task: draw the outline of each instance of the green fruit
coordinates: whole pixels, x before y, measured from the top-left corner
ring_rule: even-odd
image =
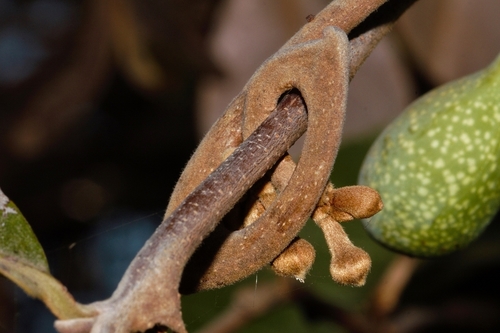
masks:
[[[364,161],[360,174],[360,183],[378,190],[384,203],[384,209],[370,220],[364,222],[365,227],[374,238],[391,249],[414,256],[429,257],[446,254],[468,245],[483,231],[500,207],[500,110],[500,56],[484,70],[436,89],[414,102],[377,138]]]

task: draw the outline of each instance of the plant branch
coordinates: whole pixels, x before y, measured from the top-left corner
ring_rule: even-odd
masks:
[[[291,300],[293,289],[297,287],[297,283],[289,279],[276,279],[275,281],[264,283],[260,283],[258,288],[247,286],[238,290],[234,293],[232,301],[226,310],[197,332],[195,333],[229,333],[234,332],[243,327],[253,320],[270,312],[274,309]]]
[[[227,212],[243,195],[305,131],[307,115],[300,97],[294,93],[284,97],[276,111],[244,142],[196,189],[184,201],[158,228],[133,261],[125,273],[126,279],[122,279],[117,289],[109,300],[102,302],[97,306],[101,313],[93,324],[92,332],[118,332],[141,331],[160,323],[178,332],[186,332],[180,314],[179,294],[177,290],[184,265],[192,254],[201,240],[200,235],[208,234],[215,226],[214,221],[219,221]],[[59,322],[59,327],[64,327],[66,332],[72,332],[63,322]],[[116,304],[126,304],[125,308],[117,308]],[[156,301],[160,296],[161,304]]]
[[[92,333],[143,331],[159,324],[179,332],[186,332],[181,316],[178,288],[185,265],[198,246],[224,216],[250,188],[260,178],[273,166],[307,127],[308,133],[303,155],[288,184],[262,219],[234,237],[233,242],[216,261],[228,271],[222,273],[215,269],[208,280],[211,287],[225,285],[250,274],[272,260],[294,237],[313,210],[325,186],[339,146],[345,108],[345,86],[347,66],[351,66],[351,77],[376,44],[389,29],[389,25],[383,29],[361,31],[352,47],[361,48],[355,61],[345,63],[346,53],[338,48],[332,58],[340,63],[321,64],[315,69],[320,74],[311,78],[320,97],[323,90],[333,94],[333,99],[322,99],[323,106],[313,108],[309,98],[307,121],[304,102],[296,95],[285,96],[275,111],[267,118],[267,111],[254,107],[252,113],[245,113],[249,103],[257,103],[261,96],[255,91],[244,90],[233,102],[199,147],[181,177],[167,209],[166,218],[134,259],[112,297],[96,305],[100,313],[92,324]],[[348,33],[386,1],[382,0],[340,0],[332,2],[283,47],[305,47],[292,68],[299,70],[289,74],[298,78],[309,70],[302,65],[311,63],[307,47],[313,45],[307,41],[331,41],[343,43],[338,31],[328,26],[338,26]],[[235,254],[246,256],[245,262],[253,263],[233,276],[235,261],[242,262],[240,258],[234,259]],[[317,86],[323,82],[328,66],[336,68],[338,76],[328,79],[329,89]],[[263,79],[274,89],[273,75]],[[410,5],[413,1],[392,1],[387,3],[406,3]],[[71,325],[63,325],[66,332],[71,332]],[[296,224],[291,228],[284,228],[285,223]],[[256,121],[264,115],[265,122]],[[224,281],[226,272],[230,278]],[[299,222],[293,219],[300,215]],[[328,123],[322,116],[329,117]],[[247,99],[250,94],[257,94]],[[258,128],[254,133],[252,127]]]
[[[369,307],[370,315],[376,320],[380,320],[381,318],[385,318],[393,312],[399,301],[403,291],[409,282],[413,274],[420,264],[419,260],[402,255],[398,255],[391,263],[378,283],[370,301]]]
[[[224,286],[251,273],[250,268],[255,262],[251,264],[242,257],[263,258],[262,252],[257,255],[255,251],[260,250],[260,246],[251,243],[256,239],[263,245],[274,251],[272,255],[267,254],[267,260],[273,260],[286,245],[274,244],[275,239],[284,240],[284,235],[273,235],[268,227],[277,223],[266,219],[265,214],[271,205],[264,205],[264,209],[255,219],[261,226],[252,228],[245,227],[245,232],[234,232],[228,237],[228,231],[221,226],[191,259],[185,271],[181,286],[182,292],[187,292]],[[352,251],[345,251],[333,253],[334,246],[330,247],[333,258],[331,272],[338,271],[342,266],[342,274],[333,274],[334,279],[338,282],[346,284],[363,285],[370,266],[368,254],[351,244]],[[387,15],[378,15],[383,21],[383,27],[376,26],[371,30],[366,31],[359,29],[355,39],[350,42],[351,51],[350,74],[351,78],[381,38],[390,31],[393,22],[387,22]],[[340,20],[344,26],[349,27],[354,23],[346,20],[346,14],[341,5],[348,6],[346,1],[332,2],[328,7],[335,7],[335,11],[331,8],[324,9],[334,16],[329,21],[324,14],[318,14],[309,24],[316,23],[317,25],[291,39],[286,45],[301,42],[304,35],[312,38],[321,33],[321,21],[336,24],[336,20]],[[295,163],[290,159],[282,159],[272,174],[272,181],[277,193],[283,193],[295,170]],[[186,179],[194,183],[197,177],[203,177],[199,173],[200,166],[215,164],[211,145],[216,145],[223,135],[215,133],[211,136],[217,139],[207,145],[211,148],[204,149],[211,155],[203,158],[203,146],[198,155],[193,157],[191,163],[198,169],[189,171],[190,165],[185,168]],[[318,223],[326,232],[328,244],[340,243],[345,245],[351,243],[345,233],[329,232],[332,228],[339,231],[339,227],[329,225],[337,222],[330,220],[326,223]],[[174,192],[169,207],[174,207],[179,200],[185,196],[184,192],[188,192],[189,186],[182,178],[178,185],[182,190]],[[243,265],[246,269],[246,275],[238,275],[237,268]],[[398,8],[405,2],[409,7],[414,1],[407,1],[397,2]],[[365,12],[361,10],[353,16],[352,20],[360,20],[359,13]],[[287,231],[286,237],[291,239],[296,236]],[[366,216],[370,216],[380,210],[381,205],[375,205],[379,209]],[[395,2],[390,2],[385,5],[385,10],[392,11],[387,5]],[[240,251],[244,248],[252,248],[252,251]],[[358,265],[343,265],[357,261]],[[368,8],[372,8],[374,2],[370,2]],[[363,195],[363,191],[359,191],[357,195]],[[365,25],[366,30],[373,26]],[[357,7],[350,2],[351,8]],[[260,234],[258,230],[266,230]],[[360,9],[364,6],[358,3]],[[266,200],[260,197],[262,203]],[[295,217],[298,225],[299,218]],[[328,154],[335,154],[334,150]],[[287,219],[281,216],[282,221]],[[247,214],[252,215],[253,211]],[[221,232],[217,234],[220,228]]]

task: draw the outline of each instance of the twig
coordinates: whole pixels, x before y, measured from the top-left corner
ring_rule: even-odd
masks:
[[[380,279],[370,302],[370,315],[376,320],[386,317],[393,312],[399,300],[404,289],[410,280],[420,261],[416,259],[401,255],[399,255],[394,259],[386,270],[384,276]]]
[[[185,261],[194,251],[198,242],[192,242],[189,238],[190,234],[198,235],[207,234],[215,227],[205,221],[218,221],[227,213],[258,179],[260,179],[305,131],[307,126],[307,116],[304,105],[299,95],[295,94],[289,94],[283,98],[276,109],[260,127],[245,141],[194,191],[187,198],[174,212],[171,216],[164,221],[148,241],[144,249],[152,249],[141,252],[141,260],[134,260],[129,269],[131,271],[141,271],[144,261],[155,256],[154,252],[171,251],[173,261]],[[180,234],[187,238],[177,239]],[[168,240],[176,240],[173,244]]]
[[[256,292],[253,287],[246,286],[237,291],[231,303],[225,311],[196,333],[227,333],[234,332],[243,327],[253,320],[269,313],[278,307],[290,302],[294,303],[301,308],[305,316],[310,320],[324,320],[336,323],[352,333],[367,333],[374,332],[374,328],[369,322],[367,318],[361,314],[353,313],[325,301],[294,280],[279,278],[274,281],[260,284]]]
[[[186,332],[180,311],[180,296],[177,289],[186,263],[200,243],[215,227],[222,218],[266,171],[270,169],[304,131],[307,123],[304,104],[298,96],[289,95],[284,98],[274,112],[213,172],[192,192],[173,205],[177,206],[162,223],[132,262],[114,294],[109,300],[95,303],[101,313],[92,322],[92,332],[117,332],[142,331],[158,323],[178,332]],[[307,40],[320,38],[325,26],[336,25],[349,32],[386,0],[340,0],[331,4],[329,10],[335,17],[331,18],[324,14],[315,18],[319,24],[309,23],[312,28],[296,35]],[[264,237],[266,232],[263,228],[273,227],[276,234],[285,236],[281,228],[287,220],[291,218],[297,205],[307,198],[307,193],[285,198],[281,192],[279,196],[283,202],[276,206],[270,224],[251,224],[259,231],[251,237]],[[333,141],[337,150],[340,143],[341,121],[331,131],[331,123],[323,122],[316,114],[314,121],[316,125],[315,134],[320,142]],[[226,141],[222,130],[217,140],[225,140],[217,148],[232,147],[227,143],[241,136],[242,129],[236,125],[242,120],[237,107],[234,112],[225,115],[222,122],[231,125],[223,128],[231,138]],[[359,40],[362,45],[368,45],[357,59],[359,65],[374,46],[370,38],[381,38],[389,29],[381,29],[371,33],[371,37]],[[240,248],[243,244],[236,242],[233,254],[249,253],[258,262],[245,272],[257,269],[267,264],[253,252],[252,246]],[[310,152],[325,154],[333,165],[334,154],[325,145],[316,147],[315,140],[308,144]],[[338,101],[328,101],[330,107],[343,109],[345,101],[345,85]],[[308,185],[297,180],[292,179],[283,193],[297,187],[305,190]],[[348,78],[344,75],[331,81],[332,87],[336,87]],[[303,178],[314,167],[314,163],[299,172]],[[312,211],[315,207],[297,207],[301,214]],[[219,154],[218,159],[226,152],[209,150],[203,154]],[[342,63],[336,65],[344,68],[348,64],[343,53]],[[206,167],[198,160],[192,167],[201,168]],[[389,3],[412,3],[413,1],[393,1]],[[65,332],[71,332],[71,324],[67,323]],[[294,238],[297,232],[295,227],[290,232]],[[266,241],[261,246],[274,247]],[[285,217],[280,224],[274,220]],[[232,264],[227,262],[226,269],[231,269]],[[335,139],[330,137],[330,132],[335,133]],[[324,185],[317,183],[315,189]],[[298,42],[292,38],[289,43]],[[330,112],[343,112],[341,109]],[[281,237],[272,237],[277,241]],[[244,233],[241,242],[245,240]]]
[[[289,301],[292,297],[292,290],[296,285],[293,280],[287,279],[277,279],[271,282],[261,283],[257,289],[247,286],[235,292],[232,302],[227,309],[211,322],[196,333],[231,333],[243,327],[253,320],[271,311],[275,308]]]
[[[385,35],[391,31],[395,23],[399,18],[410,6],[414,4],[417,0],[393,0],[387,2],[374,12],[363,22],[349,33],[351,48],[350,78],[352,79],[358,70],[375,47]]]
[[[191,292],[202,289],[218,287],[231,283],[243,277],[238,272],[251,273],[249,269],[244,271],[239,264],[244,264],[244,266],[250,268],[248,260],[244,260],[245,254],[251,254],[252,258],[263,258],[262,253],[257,254],[256,250],[262,250],[261,246],[251,243],[256,239],[260,239],[263,247],[266,243],[273,244],[276,257],[286,245],[275,244],[276,239],[291,239],[296,235],[290,235],[293,230],[284,231],[276,238],[267,227],[278,222],[267,220],[265,214],[257,222],[261,225],[250,230],[246,229],[245,233],[240,232],[241,238],[235,233],[226,239],[228,233],[222,230],[220,235],[214,235],[208,243],[214,239],[214,246],[204,248],[196,254],[186,269],[185,277],[192,281],[183,280],[182,288],[183,292]],[[320,38],[323,30],[322,25],[338,24],[346,29],[352,29],[354,21],[359,20],[371,10],[385,1],[364,1],[355,3],[351,1],[338,1],[328,5],[336,9],[328,8],[326,12],[331,13],[333,17],[326,16],[324,11],[316,16],[308,25],[315,23],[310,29],[298,34],[288,42],[285,46],[295,43],[299,43],[305,38]],[[392,23],[388,23],[387,17],[394,18],[394,15],[377,15],[382,20],[384,27],[371,31],[358,30],[357,37],[350,47],[355,51],[356,56],[350,64],[350,73],[352,77],[376,44],[392,27]],[[188,193],[189,182],[196,183],[195,177],[204,178],[198,171],[201,166],[215,164],[212,157],[204,155],[208,151],[212,156],[211,145],[205,144],[207,146],[199,148],[198,155],[193,157],[184,173],[186,178],[181,180],[177,186],[169,206],[175,206]],[[346,279],[341,282],[352,284],[356,277],[360,279],[353,284],[362,284],[364,280],[363,274],[353,274],[353,278]],[[211,144],[223,145],[218,142],[222,139],[220,134],[211,133],[213,137],[220,137]],[[358,8],[353,18],[348,15],[348,8]],[[296,225],[302,223],[297,214],[293,220]],[[265,235],[257,234],[259,230],[268,230]],[[255,101],[259,97],[253,96],[249,100]],[[314,197],[314,192],[309,190],[310,197]],[[409,5],[415,1],[402,1]],[[330,136],[337,135],[340,142],[339,131]],[[325,154],[337,154],[333,150]],[[281,196],[286,187],[279,190]],[[251,251],[240,251],[252,247]],[[386,6],[385,10],[390,11],[391,7]],[[372,28],[372,25],[366,25],[366,29]],[[282,221],[286,221],[286,217],[282,216]],[[306,193],[305,187],[301,193]],[[207,262],[212,264],[207,268]],[[366,268],[370,265],[361,265]],[[177,187],[184,188],[179,191]],[[402,6],[399,1],[397,5]],[[270,257],[269,261],[275,259]],[[252,265],[258,263],[253,261]],[[273,177],[278,173],[274,172]],[[263,237],[267,238],[262,242]],[[337,238],[331,241],[336,242]],[[214,258],[216,252],[218,256]]]
[[[219,221],[263,174],[271,168],[279,157],[283,155],[305,130],[307,125],[307,115],[300,97],[294,93],[284,97],[276,111],[272,113],[250,137],[246,140],[198,187],[182,203],[158,228],[132,262],[112,297],[105,301],[96,303],[101,313],[96,320],[88,324],[93,325],[92,332],[117,332],[140,331],[160,323],[178,332],[185,332],[180,312],[180,296],[177,289],[179,285],[183,267],[201,240],[199,235],[207,235],[215,226],[214,221]],[[72,324],[61,321],[55,324],[61,332],[73,332],[71,328]],[[161,305],[156,301],[161,298]],[[75,320],[75,325],[82,325]],[[123,304],[118,308],[116,304]]]

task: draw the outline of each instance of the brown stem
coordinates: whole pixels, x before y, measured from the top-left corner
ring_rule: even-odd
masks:
[[[244,327],[257,318],[268,314],[277,308],[289,302],[292,302],[302,309],[308,319],[312,321],[328,321],[336,323],[346,329],[346,331],[354,333],[363,333],[374,332],[374,326],[370,323],[366,317],[361,314],[351,312],[329,303],[312,293],[306,288],[302,288],[296,281],[289,279],[278,279],[274,281],[260,284],[257,289],[247,286],[235,292],[235,296],[233,300],[226,310],[210,322],[196,333],[227,333],[234,332]]]
[[[293,289],[297,286],[293,280],[285,279],[278,279],[274,281],[260,284],[257,288],[250,286],[245,287],[235,292],[234,298],[228,308],[207,325],[195,333],[229,333],[234,332],[248,324],[251,321],[272,311],[277,307],[291,300]]]
[[[178,332],[185,332],[180,312],[180,296],[177,290],[183,269],[185,264],[205,235],[209,234],[226,213],[248,190],[289,148],[305,130],[307,125],[305,109],[300,97],[294,93],[284,97],[276,111],[272,113],[250,137],[246,140],[206,179],[182,203],[158,228],[131,263],[113,296],[100,304],[101,312],[91,332],[118,332],[141,331],[154,325],[160,323]]]
[[[368,18],[350,32],[349,35],[351,49],[350,78],[352,79],[357,71],[383,37],[391,31],[395,23],[398,19],[416,0],[390,0],[383,5],[376,11],[371,14]]]
[[[171,260],[184,262],[189,258],[196,248],[197,240],[192,239],[193,235],[197,236],[209,234],[216,225],[208,222],[220,221],[223,217],[264,173],[270,169],[274,164],[305,131],[307,126],[307,117],[304,105],[299,95],[291,94],[285,96],[273,114],[245,141],[240,145],[228,159],[224,162],[197,188],[184,201],[158,228],[138,255],[143,260],[134,260],[128,271],[141,271],[147,259],[155,257],[157,253],[167,251],[172,253]]]
[[[273,114],[266,119],[252,135],[244,142],[180,204],[162,223],[138,254],[129,267],[113,296],[109,300],[96,304],[101,310],[94,324],[91,332],[118,332],[143,331],[157,324],[162,324],[178,332],[186,332],[180,313],[180,295],[177,291],[185,264],[202,241],[251,186],[269,170],[303,132],[307,124],[304,104],[298,95],[289,95],[284,98]],[[321,29],[310,29],[311,36],[299,35],[309,40],[320,38],[323,28],[330,25],[338,25],[346,31],[350,31],[387,0],[338,0],[329,5],[334,7],[333,18],[320,15],[313,19],[320,22]],[[364,59],[374,46],[370,38],[381,38],[389,29],[380,29],[369,38],[359,39],[361,45],[368,45],[358,59]],[[287,215],[292,208],[287,208],[271,218],[275,220]],[[414,1],[392,1],[387,4],[411,3]],[[233,134],[242,129],[232,128]],[[360,35],[370,30],[360,31]],[[273,246],[267,243],[260,246]],[[292,39],[291,43],[300,42]],[[232,263],[227,262],[229,269]],[[249,248],[243,251],[253,251]]]
[[[286,216],[290,211],[284,210],[278,220],[267,219],[264,217],[259,220],[260,225],[251,226],[229,235],[229,231],[219,228],[219,233],[212,234],[210,239],[204,243],[204,247],[194,255],[186,268],[181,287],[183,294],[199,290],[220,287],[231,284],[258,269],[263,265],[275,258],[286,245],[280,244],[286,239],[292,240],[297,231],[287,226],[288,229],[281,228],[277,234],[274,230],[274,226],[288,219],[293,221],[294,227],[302,228],[297,214],[293,219]],[[366,31],[360,30],[358,37],[351,44],[351,48],[357,56],[352,59],[350,66],[352,76],[383,35],[390,31],[392,23],[385,23],[383,28],[376,27],[374,31]],[[298,37],[306,35],[310,38],[322,31],[314,26],[303,34],[298,33]],[[333,13],[333,17],[330,22],[336,20],[341,20],[345,13],[341,10]],[[317,24],[322,20],[326,20],[326,16],[319,14],[309,24]],[[361,11],[356,13],[351,20],[361,20],[360,15],[366,8],[360,5]],[[332,2],[329,7],[341,8],[339,3],[345,5],[346,1]],[[295,193],[296,199],[302,193],[314,193],[303,188],[301,193]],[[301,39],[293,38],[286,44],[299,43]],[[362,276],[359,270],[355,270],[352,278]],[[340,22],[349,29],[353,24],[345,21]],[[353,284],[354,279],[349,278],[342,281]],[[280,191],[281,195],[288,184],[288,176],[285,185]],[[363,264],[357,266],[367,268],[366,260],[362,260]],[[356,285],[363,283],[365,278],[360,278]],[[339,240],[331,238],[331,244]],[[334,154],[332,150],[324,154]],[[342,262],[351,262],[351,260],[342,260]],[[200,160],[196,165],[203,165]],[[351,254],[351,251],[345,252],[343,254]],[[274,171],[273,177],[279,173]],[[362,258],[369,256],[365,253]],[[342,245],[348,240],[344,239]],[[386,11],[391,9],[387,6]],[[348,237],[344,233],[344,238]],[[358,260],[361,256],[356,256]],[[313,182],[312,178],[308,179]]]
[[[394,259],[386,270],[384,275],[380,280],[372,296],[370,304],[370,314],[376,321],[386,317],[393,312],[398,303],[402,293],[419,265],[420,261],[416,259],[401,255],[399,255]]]

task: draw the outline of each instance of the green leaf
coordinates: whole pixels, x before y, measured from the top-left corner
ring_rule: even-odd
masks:
[[[15,283],[29,295],[42,300],[55,316],[61,319],[69,319],[93,316],[97,313],[92,306],[87,306],[77,303],[62,284],[50,274],[45,254],[30,226],[14,203],[0,190],[0,273]]]
[[[28,223],[15,204],[0,190],[0,256],[5,257],[15,257],[17,261],[30,265],[44,272],[50,272],[45,254],[41,246]]]

